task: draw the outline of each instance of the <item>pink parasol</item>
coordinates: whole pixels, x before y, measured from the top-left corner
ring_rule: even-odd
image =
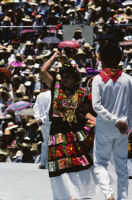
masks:
[[[10,63],[8,64],[14,67],[21,67],[25,64],[23,63],[25,62],[13,61]]]
[[[30,29],[27,29],[23,30],[20,32],[21,34],[30,33],[37,32],[37,30]]]
[[[72,49],[77,48],[81,47],[79,46],[81,45],[77,42],[72,40],[65,40],[67,41],[63,41],[59,43],[58,47],[60,48],[64,48],[68,47],[69,48],[74,48]]]
[[[10,109],[14,111],[18,111],[28,108],[32,106],[32,103],[25,101],[18,101],[20,102],[13,103],[9,105],[5,111],[11,110]]]
[[[126,41],[120,42],[120,46],[132,46],[132,40],[130,40]]]

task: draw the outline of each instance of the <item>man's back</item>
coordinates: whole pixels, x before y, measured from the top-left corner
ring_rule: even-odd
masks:
[[[129,119],[128,118],[130,110],[132,103],[132,77],[124,73],[122,73],[122,74],[115,83],[112,79],[111,79],[105,83],[99,75],[94,78],[93,83],[92,95],[93,101],[93,107],[94,109],[97,113],[99,118],[101,117],[104,121],[107,120],[113,121],[113,122],[115,125],[118,120],[122,120],[128,123]],[[101,104],[104,108],[103,110],[101,106]]]

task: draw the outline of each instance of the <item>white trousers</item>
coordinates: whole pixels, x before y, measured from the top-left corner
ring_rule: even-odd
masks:
[[[44,142],[42,143],[41,152],[41,165],[44,166],[46,167],[44,168],[48,168],[48,141],[50,129],[50,125],[52,124],[48,123],[46,124],[45,124],[41,126],[41,130]]]
[[[117,200],[127,200],[128,196],[128,172],[127,167],[128,147],[128,136],[124,135],[121,135],[117,128],[113,125],[108,123],[103,123],[103,121],[99,120],[100,121],[97,120],[96,124],[95,133],[94,150],[93,154],[94,158],[94,171],[99,183],[100,187],[102,191],[105,195],[108,200],[114,192],[111,185],[110,176],[108,170],[108,162],[110,161],[111,157],[111,153],[113,153],[114,160],[116,172],[117,174],[117,192],[118,192],[117,196]]]

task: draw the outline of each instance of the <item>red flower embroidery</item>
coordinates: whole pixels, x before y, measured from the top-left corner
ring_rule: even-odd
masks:
[[[78,162],[78,158],[71,158],[71,159],[73,166],[76,166],[81,165],[79,161]]]
[[[68,143],[72,142],[72,138],[70,133],[65,134],[67,135],[67,143]]]
[[[55,153],[56,158],[61,157],[62,157],[64,153],[63,148],[62,146],[58,146],[57,148],[56,146]]]
[[[63,99],[63,96],[60,96],[59,94],[58,99],[59,101]]]
[[[77,154],[73,145],[74,144],[70,144],[66,146],[66,149],[69,156],[74,155],[76,155]]]
[[[89,100],[92,101],[92,95],[91,92],[88,96]]]
[[[84,95],[81,93],[79,93],[79,97],[82,97]]]
[[[78,100],[78,103],[81,104],[81,100]]]
[[[60,93],[64,92],[60,89],[59,92]]]

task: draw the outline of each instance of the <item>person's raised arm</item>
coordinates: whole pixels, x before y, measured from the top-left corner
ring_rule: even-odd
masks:
[[[51,85],[52,85],[53,78],[48,71],[48,69],[54,61],[55,59],[59,57],[60,54],[59,51],[56,51],[53,55],[49,60],[46,61],[48,62],[45,62],[41,69],[42,74],[43,73],[46,85],[51,89]]]

